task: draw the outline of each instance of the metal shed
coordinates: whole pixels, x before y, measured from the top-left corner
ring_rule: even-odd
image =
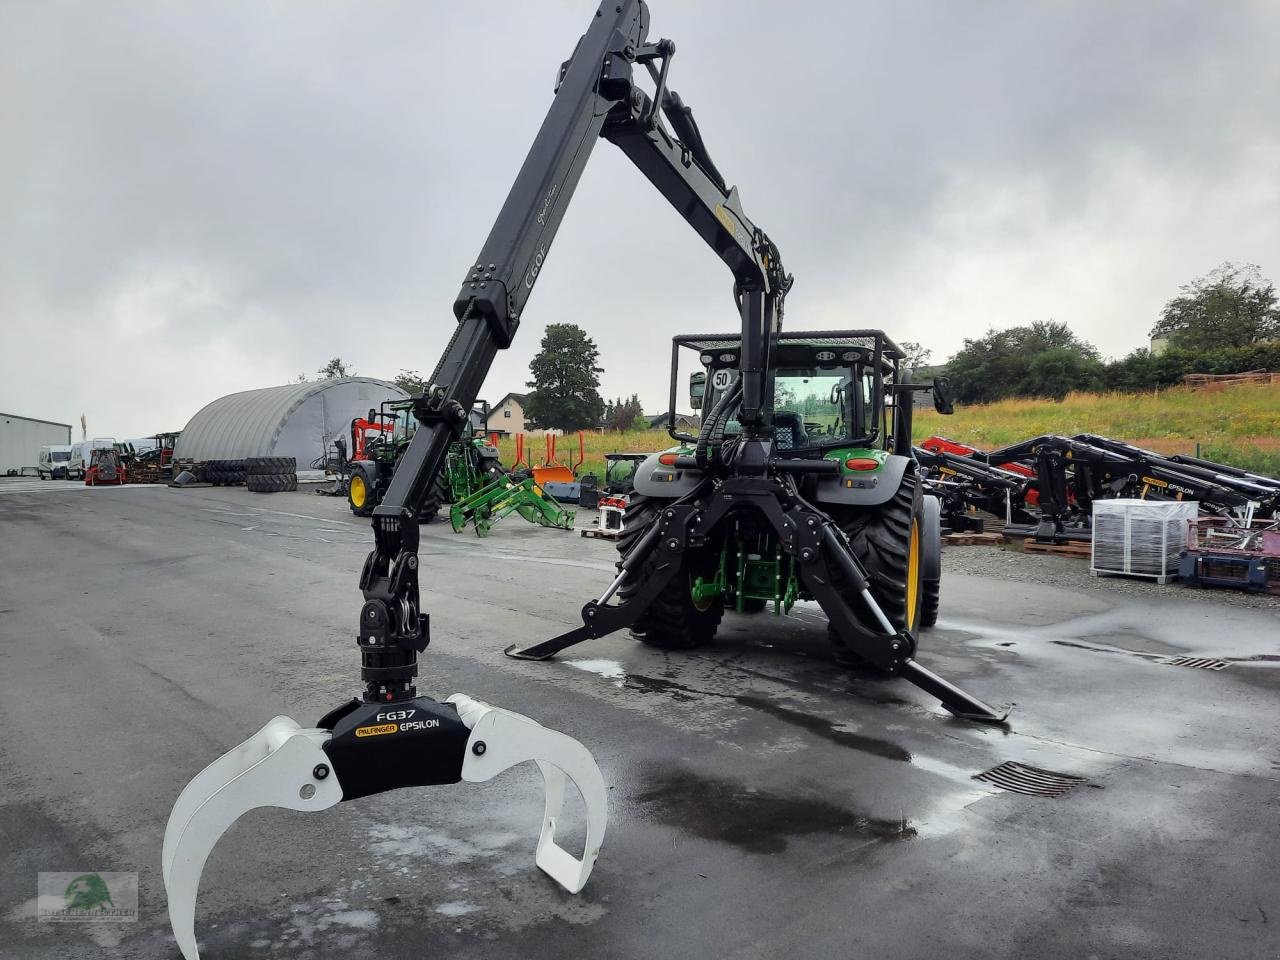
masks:
[[[65,445],[71,443],[71,425],[0,412],[0,475],[11,469],[35,468],[41,447],[48,445]]]
[[[305,471],[325,453],[328,444],[337,437],[349,437],[350,422],[389,399],[402,399],[409,395],[394,384],[374,378],[350,377],[299,383],[229,394],[208,404],[192,417],[177,440],[174,457],[201,460],[272,456],[296,457],[298,470]]]

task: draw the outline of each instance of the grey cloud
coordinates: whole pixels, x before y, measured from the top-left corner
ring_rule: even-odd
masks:
[[[0,408],[72,421],[86,410],[93,429],[128,435],[179,426],[201,404],[226,391],[281,382],[339,353],[368,375],[432,367],[452,326],[450,306],[463,270],[482,242],[550,100],[553,74],[590,16],[590,3],[119,3],[10,3],[0,4],[0,316],[8,343],[0,359]],[[986,328],[1057,316],[1115,355],[1141,344],[1160,303],[1182,282],[1227,258],[1251,260],[1280,275],[1280,227],[1274,171],[1280,160],[1280,63],[1274,55],[1280,9],[1266,3],[693,3],[653,0],[653,33],[678,41],[671,82],[695,109],[714,156],[799,278],[788,310],[788,326],[880,325],[945,354]],[[545,322],[582,322],[600,343],[608,394],[639,393],[654,410],[664,402],[666,339],[680,330],[733,328],[728,274],[618,153],[601,143],[583,179],[514,346],[497,362],[486,392],[520,389]],[[115,371],[147,365],[149,390],[109,393],[82,379],[54,388],[46,371],[97,366]]]

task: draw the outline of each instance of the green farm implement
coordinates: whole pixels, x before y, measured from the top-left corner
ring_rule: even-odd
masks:
[[[478,536],[487,536],[493,523],[512,513],[517,513],[531,523],[568,530],[573,530],[575,513],[565,509],[542,489],[530,475],[504,475],[496,478],[471,494],[452,503],[450,510],[450,521],[455,532],[460,532],[471,522]]]

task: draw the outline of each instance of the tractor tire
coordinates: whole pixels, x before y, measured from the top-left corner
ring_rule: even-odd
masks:
[[[915,633],[921,625],[923,610],[923,545],[922,497],[914,476],[908,474],[890,501],[876,507],[830,509],[830,515],[847,537],[851,548],[867,571],[870,593],[894,627]],[[859,596],[847,596],[847,600],[856,617],[869,631],[882,632],[879,623]],[[828,626],[828,632],[838,661],[852,665],[862,660],[845,647],[834,627]],[[832,578],[838,590],[846,589],[838,570]]]
[[[690,590],[696,570],[690,568],[691,563],[697,566],[698,558],[693,554],[687,554],[684,567],[675,575],[630,628],[634,638],[646,644],[664,649],[691,649],[711,643],[724,614],[723,601],[718,598],[699,606],[693,600]],[[649,529],[658,522],[659,514],[669,501],[633,494],[624,514],[623,531],[616,542],[620,557],[625,558]],[[619,602],[629,602],[652,572],[657,556],[656,552],[633,575],[623,582],[618,591]],[[718,559],[716,551],[703,551],[704,555],[713,563]]]
[[[296,475],[297,466],[295,457],[250,457],[243,461],[246,475]]]
[[[354,515],[360,517],[367,517],[371,515],[378,502],[376,491],[368,482],[364,473],[355,469],[350,476],[347,487],[347,496],[349,507]]]
[[[937,497],[927,495],[923,498],[921,527],[922,545],[922,587],[923,597],[920,624],[922,628],[934,626],[938,619],[942,570],[941,543],[941,504]]]
[[[247,474],[246,479],[246,485],[249,492],[265,493],[288,492],[297,491],[297,479],[296,474]]]
[[[432,486],[432,493],[426,497],[419,511],[418,518],[419,524],[431,523],[437,519],[442,506],[452,502],[449,488],[445,482],[443,472],[436,479]]]

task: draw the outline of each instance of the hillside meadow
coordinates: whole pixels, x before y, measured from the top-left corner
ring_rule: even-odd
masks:
[[[1044,434],[1098,433],[1166,454],[1185,453],[1203,457],[1274,476],[1280,476],[1280,385],[1248,385],[1193,391],[1179,387],[1151,393],[1069,394],[1064,401],[1015,399],[958,408],[953,416],[941,416],[931,409],[917,409],[913,430],[917,441],[936,434],[988,450]],[[673,445],[665,430],[584,433],[585,472],[603,475],[604,454],[618,452],[653,452]],[[543,436],[538,433],[526,436],[526,459],[543,462]],[[570,451],[577,457],[577,435],[558,439],[558,460],[568,465]],[[515,439],[501,437],[499,446],[505,465],[514,461]]]

